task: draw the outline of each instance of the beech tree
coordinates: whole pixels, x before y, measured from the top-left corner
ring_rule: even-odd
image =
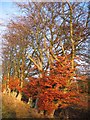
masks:
[[[84,77],[78,76],[78,71],[77,66],[80,59],[78,52],[82,49],[79,49],[82,43],[87,40],[88,36],[89,37],[87,24],[88,20],[88,13],[86,7],[87,3],[70,3],[66,1],[65,3],[61,2],[47,3],[39,3],[29,2],[16,5],[25,13],[22,16],[18,17],[14,20],[11,20],[7,26],[7,30],[3,37],[4,41],[3,48],[3,87],[9,91],[9,93],[16,92],[15,96],[21,100],[22,94],[23,93],[29,98],[37,100],[37,109],[41,111],[43,110],[47,114],[54,114],[54,112],[58,107],[62,108],[76,104],[81,104],[85,103],[80,99],[83,97],[82,91],[79,85],[85,84],[86,88],[88,88],[84,80],[83,82]],[[27,82],[25,81],[26,77],[28,80]],[[41,105],[42,102],[42,107]]]
[[[48,117],[53,117],[54,115],[55,110],[59,108],[65,108],[76,105],[79,106],[87,107],[87,101],[83,98],[87,97],[84,93],[84,95],[83,97],[82,90],[82,89],[77,87],[77,83],[78,79],[85,83],[85,76],[78,76],[72,71],[75,71],[75,69],[72,69],[71,61],[66,57],[64,57],[58,56],[59,61],[55,61],[52,66],[51,68],[50,75],[46,74],[48,73],[43,73],[43,77],[42,78],[38,78],[36,79],[30,78],[30,82],[23,88],[24,93],[29,97],[31,97],[33,99],[38,99],[37,104],[37,109],[41,111],[44,111],[45,113],[51,115]],[[63,65],[63,66],[60,64],[61,62]]]
[[[24,80],[26,75],[25,72],[25,71],[27,67],[25,62],[26,58],[26,53],[27,49],[28,41],[27,42],[25,36],[24,38],[25,32],[24,34],[22,30],[21,32],[22,27],[21,25],[23,24],[19,24],[19,21],[18,22],[18,23],[17,23],[13,21],[14,22],[11,22],[8,26],[8,33],[7,33],[3,36],[5,45],[4,46],[3,50],[3,54],[5,58],[4,58],[6,61],[5,63],[4,61],[4,65],[8,70],[5,71],[9,73],[4,73],[5,75],[3,76],[7,77],[7,75],[9,75],[8,78],[8,83],[10,79],[10,76],[14,77],[12,78],[14,79],[18,78],[20,80],[20,84],[19,84],[21,87],[22,89],[23,84],[23,80]],[[8,59],[7,60],[6,59],[7,56]],[[8,49],[8,53],[7,51]]]
[[[33,53],[36,54],[35,57],[37,57],[39,59],[42,59],[38,57],[44,56],[42,57],[49,59],[46,61],[50,62],[46,65],[50,64],[51,60],[53,62],[54,59],[58,59],[55,56],[60,54],[61,55],[67,53],[71,55],[72,59],[72,64],[74,64],[74,58],[79,47],[82,42],[85,41],[88,35],[87,28],[87,19],[88,15],[87,10],[83,9],[84,5],[85,6],[84,2],[83,4],[79,3],[71,3],[68,2],[64,3],[33,3],[23,4],[19,5],[23,11],[25,11],[27,18],[28,18],[25,23],[26,23],[26,29],[31,28],[30,29],[29,37],[31,40],[31,48],[33,43],[33,45],[34,45],[32,49]],[[40,64],[38,67],[36,60],[33,60],[35,59],[31,57],[32,55],[32,53],[29,57],[37,67],[38,69],[42,69],[39,67],[44,65],[39,60],[38,63],[40,62]],[[42,45],[43,47],[43,48],[42,55],[37,56],[37,52],[41,54],[39,49],[42,49]],[[36,40],[37,36],[43,36],[40,38],[37,39],[39,40]],[[39,47],[38,51],[36,48],[37,45]],[[40,45],[36,43],[38,43],[43,43]],[[43,58],[41,61],[44,61]],[[85,15],[85,17],[82,16]],[[43,55],[44,52],[45,55]],[[75,65],[71,66],[74,67],[74,66]],[[78,14],[77,12],[78,9]],[[81,7],[82,5],[83,7]],[[37,25],[38,23],[38,27]],[[28,24],[28,28],[27,27]],[[78,32],[79,31],[81,32]],[[40,35],[41,34],[43,35]]]

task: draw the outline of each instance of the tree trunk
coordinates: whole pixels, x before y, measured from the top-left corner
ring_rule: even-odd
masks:
[[[19,93],[17,97],[17,100],[21,101],[22,96],[20,92]]]
[[[4,95],[5,94],[7,93],[5,88],[3,91]]]
[[[7,86],[6,90],[10,97],[10,95],[11,91],[9,87],[9,85],[8,83]],[[8,77],[7,82],[9,83],[10,75],[8,71]]]
[[[53,110],[53,111],[50,115],[49,117],[52,118],[54,118],[54,114],[55,110]]]
[[[17,93],[18,92],[12,91],[11,94],[13,97],[16,97]]]
[[[32,98],[29,98],[27,105],[28,104],[29,104],[31,108],[32,106]]]

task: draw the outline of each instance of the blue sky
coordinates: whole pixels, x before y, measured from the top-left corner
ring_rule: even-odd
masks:
[[[4,29],[5,29],[5,26],[3,26],[1,24],[6,25],[10,19],[10,18],[13,18],[13,16],[16,16],[19,15],[19,9],[16,6],[14,2],[1,2],[1,0],[0,0],[0,54],[1,54],[2,38],[1,38],[1,35],[3,32]],[[0,57],[0,64],[1,64],[1,57]],[[0,56],[2,56],[0,55]]]
[[[1,34],[2,32],[5,28],[5,27],[1,25],[2,24],[6,25],[11,17],[12,17],[13,14],[17,14],[18,13],[15,5],[13,2],[0,2],[0,32]]]
[[[10,18],[13,17],[13,14],[14,16],[19,14],[19,11],[16,6],[15,3],[11,2],[0,2],[0,23],[4,23],[2,22],[7,23]]]

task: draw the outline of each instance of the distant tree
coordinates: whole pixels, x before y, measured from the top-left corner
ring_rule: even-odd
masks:
[[[4,82],[8,83],[6,85],[8,88],[6,89],[10,89],[9,88],[8,85],[9,81],[10,83],[10,78],[13,77],[13,83],[16,79],[17,78],[18,78],[20,82],[19,84],[21,87],[21,89],[23,85],[23,81],[27,75],[26,74],[25,72],[27,68],[26,61],[26,53],[28,44],[28,40],[26,38],[25,33],[26,35],[25,31],[23,31],[21,30],[25,27],[21,26],[23,25],[18,23],[20,23],[19,21],[15,22],[16,21],[11,21],[7,27],[7,31],[9,31],[3,35],[3,40],[4,38],[3,45],[3,79],[4,77],[8,79]],[[10,94],[10,90],[9,90],[9,94]],[[17,95],[21,96],[20,94]]]

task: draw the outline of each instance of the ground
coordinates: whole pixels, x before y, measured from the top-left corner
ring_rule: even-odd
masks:
[[[30,106],[22,101],[18,101],[15,97],[7,95],[8,94],[2,94],[2,117],[5,118],[41,118],[46,117],[37,112],[37,110],[33,108],[30,108]],[[68,120],[78,120],[79,117],[79,120],[89,120],[89,112],[88,114],[86,110],[83,111],[74,109],[72,109],[70,107],[69,112],[70,116]],[[54,120],[58,117],[59,113],[58,113],[59,111],[60,110],[56,111],[56,118],[55,116]],[[62,120],[67,120],[65,116],[65,113],[64,115],[65,119],[61,118],[59,119]]]
[[[30,106],[22,101],[18,101],[17,99],[11,96],[5,95],[7,94],[2,94],[2,117],[5,118],[38,118],[42,117],[34,108],[30,108]]]

